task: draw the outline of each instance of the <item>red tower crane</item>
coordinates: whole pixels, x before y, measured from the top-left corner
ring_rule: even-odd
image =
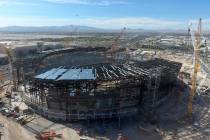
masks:
[[[111,48],[106,52],[109,53],[112,55],[120,50],[119,49],[117,46],[119,41],[119,40],[122,36],[126,30],[126,27],[124,27],[121,31],[119,35],[117,36],[112,44]]]

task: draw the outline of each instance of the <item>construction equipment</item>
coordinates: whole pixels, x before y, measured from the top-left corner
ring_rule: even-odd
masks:
[[[128,140],[128,138],[124,136],[121,135],[123,134],[119,134],[118,138],[116,139],[119,140]]]
[[[76,133],[80,136],[81,136],[85,133],[82,131],[85,131],[81,128],[78,128],[74,130],[76,131]]]
[[[191,31],[192,42],[194,49],[194,56],[193,61],[194,67],[191,81],[192,83],[192,85],[191,90],[189,95],[188,110],[188,115],[191,116],[193,111],[193,100],[196,92],[196,88],[197,74],[199,70],[200,64],[200,48],[201,44],[202,40],[201,42],[202,25],[202,20],[200,17],[199,21],[198,28],[196,32],[195,33],[194,35]]]
[[[187,47],[190,47],[191,45],[191,34],[190,36],[191,31],[190,27],[188,27],[188,31],[187,40]]]
[[[78,32],[78,27],[75,26],[72,32],[71,33],[71,37],[64,37],[62,43],[64,48],[66,48],[70,47],[70,44],[73,44],[75,47],[77,44],[77,39],[76,41],[77,37],[76,36]]]
[[[17,87],[16,78],[15,74],[13,70],[13,66],[14,58],[11,47],[7,46],[1,46],[3,47],[5,51],[8,56],[9,64],[9,71],[10,75],[9,73],[10,78],[9,76],[10,81],[10,85],[13,84],[13,87],[16,91]]]
[[[5,73],[4,75],[3,71],[0,71],[0,81],[3,81],[5,78]]]
[[[126,27],[124,27],[121,31],[120,33],[115,39],[111,47],[107,52],[107,53],[111,54],[112,57],[117,51],[118,53],[119,49],[118,47],[117,47],[119,39],[121,38],[124,33],[126,29]]]
[[[19,121],[21,125],[25,125],[30,122],[34,120],[35,119],[37,119],[33,116],[26,116],[28,117],[24,118],[20,121]]]
[[[35,137],[39,140],[53,140],[55,138],[62,138],[62,134],[58,134],[54,131],[48,131],[46,132],[42,132],[40,133]]]

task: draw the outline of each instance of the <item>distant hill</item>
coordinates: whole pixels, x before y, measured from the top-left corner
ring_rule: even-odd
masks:
[[[84,32],[91,33],[89,32],[98,33],[96,32],[103,33],[119,32],[122,30],[120,29],[106,29],[91,27],[87,26],[71,25],[68,25],[64,26],[42,26],[38,27],[32,26],[14,26],[2,27],[0,28],[0,32],[4,32],[21,33],[71,33]],[[143,32],[168,33],[187,33],[187,30],[181,30],[163,29],[151,30],[137,29],[133,29],[127,28],[126,31],[127,32],[141,33]]]
[[[80,26],[68,25],[66,26],[43,26],[37,27],[31,26],[33,27],[25,26],[12,26],[4,27],[0,28],[0,32],[43,32],[41,33],[46,32],[51,32],[49,33],[58,32],[70,33],[73,32],[103,32],[107,30],[92,27],[84,26]]]

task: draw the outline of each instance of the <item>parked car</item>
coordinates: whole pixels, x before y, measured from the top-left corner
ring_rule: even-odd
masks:
[[[4,109],[6,110],[2,110],[1,114],[2,112],[2,116],[3,115],[7,116],[10,112],[9,109]]]
[[[0,111],[1,113],[5,111],[7,108],[4,107],[0,109]]]
[[[16,118],[16,121],[20,121],[28,117],[26,116],[28,115],[21,115],[23,116],[18,116],[20,117]]]

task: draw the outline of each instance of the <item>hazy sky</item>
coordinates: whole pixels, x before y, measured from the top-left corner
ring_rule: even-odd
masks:
[[[5,26],[17,25],[26,26],[47,26],[58,25],[56,26],[65,25],[81,25],[98,27],[105,28],[120,28],[124,27],[133,28],[160,29],[177,29],[181,28],[184,29],[188,27],[189,21],[193,21],[198,19],[199,17],[203,18],[207,29],[210,24],[210,0],[0,0],[0,27]]]

